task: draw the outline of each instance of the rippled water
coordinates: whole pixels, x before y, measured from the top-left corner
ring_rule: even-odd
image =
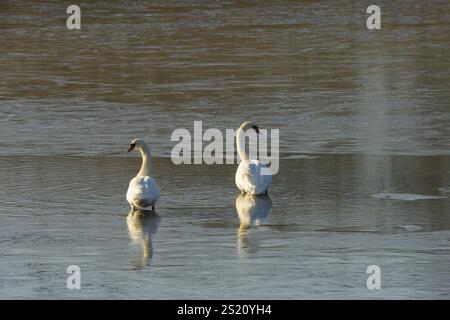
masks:
[[[2,1],[0,8],[1,75],[0,82],[0,155],[63,154],[120,154],[123,146],[132,136],[146,136],[161,156],[170,155],[170,133],[178,127],[192,128],[194,120],[203,120],[205,127],[235,128],[246,119],[253,119],[263,127],[281,129],[281,151],[286,154],[310,152],[330,153],[450,154],[449,77],[450,14],[448,1],[381,1],[383,27],[379,32],[366,29],[366,1],[317,1],[281,1],[264,5],[234,1],[180,1],[169,3],[165,1],[95,1],[82,5],[82,31],[68,31],[65,25],[65,4],[30,1]]]
[[[269,4],[235,1],[94,1],[82,4],[82,30],[70,31],[65,28],[66,3],[0,1],[0,281],[0,298],[450,298],[450,149],[449,74],[450,13],[448,1],[377,1],[382,10],[382,30],[366,30],[366,1],[278,1]],[[170,159],[172,130],[183,127],[192,130],[194,121],[202,119],[204,128],[235,128],[246,119],[252,119],[262,128],[279,128],[282,160],[269,197],[253,202],[239,197],[234,182],[235,165],[173,165]],[[128,181],[138,171],[139,159],[124,156],[128,142],[139,135],[152,145],[155,161],[153,172],[163,191],[155,216],[130,215],[125,196]],[[82,269],[82,290],[66,290],[66,268],[73,263]],[[366,289],[366,268],[373,263],[382,269],[382,290]]]

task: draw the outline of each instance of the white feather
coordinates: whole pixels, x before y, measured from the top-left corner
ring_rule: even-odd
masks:
[[[243,160],[239,165],[237,171],[236,170],[235,182],[239,190],[246,193],[254,195],[263,193],[267,191],[272,179],[271,175],[261,175],[261,169],[268,166],[258,160]]]
[[[137,176],[130,181],[126,197],[127,200],[131,206],[137,209],[142,208],[154,206],[158,200],[160,196],[160,189],[158,185],[155,180],[151,177],[147,176]]]

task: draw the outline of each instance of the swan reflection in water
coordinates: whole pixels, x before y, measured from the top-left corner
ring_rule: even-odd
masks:
[[[145,269],[150,263],[153,253],[152,239],[156,233],[161,219],[159,215],[154,211],[142,210],[131,210],[128,215],[126,220],[130,239],[130,244],[134,250],[134,254],[131,259],[131,263],[135,269]]]
[[[272,200],[268,194],[258,195],[241,194],[236,199],[236,208],[240,222],[240,226],[238,230],[238,251],[241,256],[245,256],[247,252],[256,250],[257,246],[252,246],[248,238],[249,229],[260,225],[266,221],[272,209]]]

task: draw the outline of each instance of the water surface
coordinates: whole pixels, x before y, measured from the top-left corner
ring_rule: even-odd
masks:
[[[1,296],[8,298],[264,298],[448,298],[450,278],[450,223],[449,214],[450,194],[439,193],[436,186],[448,186],[450,157],[417,157],[351,156],[341,155],[299,160],[284,160],[270,192],[270,204],[266,201],[236,205],[237,192],[233,176],[236,166],[175,166],[166,158],[155,158],[154,172],[163,192],[154,216],[127,218],[130,210],[125,200],[125,192],[129,178],[134,175],[139,163],[138,158],[102,157],[0,157],[2,184],[0,196],[2,223],[0,227],[1,269]],[[443,199],[410,201],[380,200],[369,196],[380,190],[403,193],[407,191],[429,195],[442,194]],[[376,292],[366,289],[366,267],[372,264],[380,265],[382,272],[382,290]],[[79,265],[82,271],[82,289],[76,292],[66,289],[66,267],[73,264]]]
[[[160,156],[169,156],[171,147],[170,135],[177,127],[193,129],[193,121],[202,119],[205,128],[237,128],[244,120],[251,119],[264,128],[280,128],[281,152],[286,155],[309,153],[344,153],[450,155],[449,71],[450,13],[448,0],[429,1],[378,1],[382,11],[382,30],[375,31],[366,29],[367,1],[279,1],[262,5],[256,2],[226,1],[95,1],[82,4],[82,30],[76,31],[66,30],[66,3],[38,1],[2,1],[0,5],[0,76],[0,155],[66,154],[81,155],[119,155],[123,144],[136,136],[146,136]]]
[[[93,1],[81,4],[83,29],[71,32],[65,28],[67,2],[21,1],[0,1],[0,298],[232,298],[402,298],[450,298],[450,150],[449,75],[450,13],[448,1],[377,1],[382,10],[382,30],[370,31],[366,27],[368,1],[279,1],[268,3],[233,1]],[[268,198],[253,201],[240,198],[234,183],[235,165],[173,165],[169,157],[174,144],[169,137],[176,128],[191,129],[196,120],[203,120],[203,128],[237,128],[244,120],[253,120],[262,128],[280,129],[281,170],[274,178]],[[163,192],[155,215],[130,215],[125,195],[128,182],[138,171],[139,159],[125,154],[128,142],[140,136],[150,143],[155,157],[153,172]],[[66,267],[73,264],[81,266],[82,290],[66,289]],[[368,290],[366,268],[373,263],[382,270],[382,290]]]

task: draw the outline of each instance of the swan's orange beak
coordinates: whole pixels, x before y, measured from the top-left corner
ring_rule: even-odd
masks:
[[[128,152],[132,151],[135,147],[135,144],[130,144],[130,145],[127,151]]]

